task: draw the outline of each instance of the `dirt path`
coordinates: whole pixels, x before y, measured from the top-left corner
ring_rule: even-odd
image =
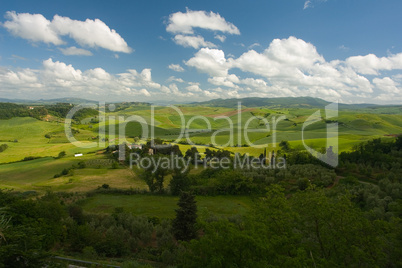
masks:
[[[342,176],[336,176],[335,180],[333,184],[327,187],[329,189],[333,188],[335,186],[339,183],[339,180],[345,178]]]

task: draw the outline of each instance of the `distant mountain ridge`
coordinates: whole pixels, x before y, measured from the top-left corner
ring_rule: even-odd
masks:
[[[67,98],[61,98],[49,99],[43,100],[45,99],[35,100],[15,99],[0,98],[0,102],[12,103],[23,104],[33,104],[37,105],[42,104],[47,104],[66,103],[76,104],[91,103],[99,103],[96,101],[79,98],[71,98],[65,97]]]
[[[191,103],[192,105],[211,106],[233,108],[237,107],[239,101],[242,106],[251,107],[262,107],[267,106],[271,107],[275,106],[283,108],[322,108],[327,105],[332,103],[319,98],[309,97],[289,97],[267,98],[252,97],[248,98],[215,99],[211,100],[202,102],[195,102]],[[401,106],[399,105],[389,105],[363,104],[347,104],[339,103],[339,108],[350,109],[358,109],[375,107],[388,106]]]
[[[293,106],[297,107],[304,106],[309,106],[313,107],[324,106],[330,103],[324,100],[318,98],[308,97],[290,97],[268,98],[251,97],[247,98],[243,98],[237,99],[238,98],[224,99],[215,99],[203,102],[199,102],[191,103],[197,105],[213,106],[222,107],[229,107],[227,108],[237,107],[239,101],[241,105],[249,107],[274,106],[274,105],[283,106]]]

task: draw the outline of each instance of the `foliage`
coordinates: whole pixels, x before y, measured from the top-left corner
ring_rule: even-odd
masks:
[[[192,240],[188,243],[184,243],[182,252],[180,256],[179,267],[317,267],[386,267],[391,264],[395,267],[399,261],[396,257],[399,251],[393,250],[392,254],[385,257],[383,250],[391,251],[389,242],[395,247],[401,240],[386,238],[400,225],[388,224],[381,222],[371,222],[354,205],[348,195],[328,196],[326,190],[318,190],[311,188],[296,194],[290,198],[286,198],[282,188],[275,186],[269,187],[265,197],[256,202],[254,208],[247,217],[235,221],[219,220],[206,221],[202,223],[204,235],[197,240]],[[390,228],[384,234],[382,225]]]
[[[148,163],[149,163],[148,167],[143,169],[141,174],[140,175],[141,178],[145,181],[149,188],[150,192],[157,192],[162,193],[164,189],[164,179],[168,174],[170,172],[168,168],[157,164],[158,163],[157,158],[158,160],[158,156],[148,156],[144,159],[148,159]]]
[[[8,147],[8,145],[7,144],[4,144],[0,145],[0,152],[1,152],[5,151]]]
[[[57,159],[58,157],[59,159],[65,157],[66,156],[66,152],[65,151],[61,151],[58,155]]]
[[[180,199],[178,203],[179,208],[176,211],[176,217],[172,224],[174,237],[178,240],[188,241],[192,239],[196,238],[197,234],[196,226],[195,226],[197,218],[197,208],[195,198],[196,197],[189,192],[182,192],[180,195]]]
[[[170,188],[170,191],[172,195],[178,195],[183,191],[188,191],[191,184],[190,180],[188,176],[188,172],[181,168],[177,168],[173,170],[172,177],[169,184]]]

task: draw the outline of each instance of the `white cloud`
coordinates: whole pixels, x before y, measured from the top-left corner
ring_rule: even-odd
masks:
[[[234,34],[241,34],[237,27],[233,24],[227,21],[217,13],[212,12],[200,11],[193,11],[187,9],[185,13],[181,12],[177,12],[170,15],[168,20],[168,24],[166,30],[174,34],[180,33],[189,34],[194,34],[194,28],[198,28],[210,30],[215,31],[220,31],[225,33]]]
[[[84,21],[73,20],[67,17],[55,15],[52,24],[57,31],[62,35],[68,35],[72,38],[79,44],[83,46],[95,47],[99,47],[107,49],[112,51],[128,53],[132,52],[132,50],[125,41],[114,29],[110,29],[104,22],[98,19],[93,20],[87,19]]]
[[[392,56],[378,58],[375,54],[370,54],[363,56],[356,56],[350,57],[346,59],[346,64],[361,74],[376,75],[382,70],[391,70],[402,69],[402,53],[391,55]]]
[[[23,38],[34,42],[38,42],[51,43],[55,45],[60,45],[64,43],[60,38],[57,30],[52,27],[52,23],[48,20],[42,15],[38,14],[20,13],[18,14],[14,11],[8,11],[5,16],[8,20],[2,24],[9,32],[15,36]]]
[[[175,43],[184,47],[192,47],[196,49],[200,48],[201,47],[208,47],[212,48],[217,46],[211,42],[205,41],[203,37],[199,35],[198,36],[180,35],[176,35],[173,39]]]
[[[151,69],[143,69],[141,72],[131,69],[117,75],[113,75],[101,68],[90,69],[83,71],[75,68],[71,65],[63,62],[53,60],[50,58],[43,62],[43,67],[38,70],[24,69],[20,71],[14,71],[0,68],[0,85],[1,83],[0,93],[6,95],[12,93],[17,97],[30,98],[34,99],[46,96],[47,98],[60,97],[79,97],[89,99],[118,100],[126,99],[134,96],[141,97],[149,97],[158,92],[163,92],[160,85],[152,80]]]
[[[214,38],[217,39],[223,43],[226,39],[226,36],[224,35],[215,35]]]
[[[230,90],[232,95],[269,97],[290,96],[311,96],[322,97],[328,100],[353,101],[361,100],[370,96],[376,96],[375,87],[365,76],[357,73],[353,68],[343,61],[337,60],[328,62],[317,51],[316,46],[294,37],[290,37],[286,39],[276,39],[261,53],[251,50],[244,53],[239,57],[226,59],[223,50],[202,48],[184,64],[195,68],[200,72],[209,74],[208,82],[213,85],[232,89],[221,94],[225,97]],[[228,72],[235,67],[246,73],[250,73],[257,78],[250,77],[242,79]],[[398,57],[393,55],[391,60],[396,65]],[[378,88],[380,82],[376,80]],[[388,90],[395,90],[395,88],[388,88]],[[265,79],[258,78],[259,76]]]
[[[219,86],[224,86],[232,88],[236,88],[239,87],[235,84],[240,82],[239,78],[235,75],[233,74],[231,74],[225,77],[213,77],[208,79],[208,82],[214,85]]]
[[[397,83],[390,78],[389,77],[385,77],[383,78],[375,78],[374,77],[373,82],[376,86],[376,87],[382,91],[390,93],[402,93],[402,88],[398,88],[397,85]]]
[[[65,55],[76,55],[91,56],[93,55],[92,52],[89,51],[84,49],[78,48],[74,46],[66,48],[59,48],[61,52]]]
[[[195,67],[199,72],[207,73],[211,76],[226,76],[231,63],[225,59],[224,51],[216,49],[202,48],[196,53],[194,57],[184,63],[188,66]]]
[[[148,90],[144,89],[142,89],[138,92],[141,94],[148,97],[151,96],[151,95]]]
[[[168,67],[168,68],[177,72],[183,72],[184,70],[185,69],[178,64],[170,64]]]
[[[308,0],[306,1],[305,1],[303,9],[305,10],[306,9],[310,7],[311,6],[311,2],[312,1]]]
[[[87,19],[84,21],[73,20],[67,17],[55,15],[52,21],[48,20],[41,14],[18,13],[18,14],[13,11],[6,14],[7,21],[2,24],[11,34],[35,42],[42,42],[56,45],[60,45],[65,43],[61,38],[61,36],[69,36],[82,46],[86,46],[94,48],[99,47],[113,51],[118,52],[130,53],[132,50],[125,41],[114,29],[110,29],[104,22],[98,19],[93,20]]]
[[[258,47],[262,45],[257,42],[255,43],[254,43],[248,47],[248,49],[252,49],[254,47]]]
[[[182,83],[186,82],[181,78],[178,78],[174,76],[171,76],[165,81],[170,82],[177,82]]]
[[[313,2],[320,3],[326,2],[328,0],[308,0],[304,2],[303,10],[307,10],[305,9],[310,8],[314,7]]]
[[[203,91],[200,87],[198,83],[194,83],[186,87],[187,90],[193,92],[201,92]]]

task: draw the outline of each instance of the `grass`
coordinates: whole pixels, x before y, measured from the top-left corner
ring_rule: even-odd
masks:
[[[139,216],[155,216],[161,218],[173,218],[175,215],[175,210],[177,207],[178,197],[169,196],[149,195],[140,194],[131,195],[100,194],[86,199],[82,205],[84,211],[92,213],[112,213],[116,207],[122,207],[124,211],[132,213]],[[198,210],[198,215],[206,217],[210,213],[220,216],[243,215],[249,210],[252,204],[252,200],[250,197],[240,196],[197,196],[196,198]]]
[[[88,154],[78,158],[70,157],[60,159],[56,159],[49,157],[28,161],[0,165],[0,188],[4,188],[13,189],[21,191],[34,190],[41,192],[48,190],[56,191],[79,192],[85,192],[95,189],[103,184],[108,184],[112,187],[119,188],[133,188],[146,189],[147,185],[128,169],[124,168],[116,169],[111,169],[110,166],[102,165],[99,167],[92,167],[100,165],[91,165],[91,163],[99,163],[96,161],[107,160],[101,155]],[[63,169],[70,168],[80,161],[85,161],[90,168],[78,169],[74,169],[71,174],[55,178],[54,175],[61,173]]]
[[[61,151],[65,151],[69,155],[79,152],[86,153],[100,148],[78,148],[67,140],[64,133],[64,125],[57,122],[48,122],[42,121],[32,118],[14,118],[7,120],[0,120],[0,142],[5,143],[10,147],[0,155],[0,163],[5,163],[19,161],[28,156],[42,157],[47,156],[57,156]],[[80,130],[80,133],[76,134],[75,139],[83,141],[87,141],[89,137],[94,136],[93,132],[84,130]],[[49,139],[44,136],[49,133],[53,136]],[[16,140],[19,142],[14,142]]]

